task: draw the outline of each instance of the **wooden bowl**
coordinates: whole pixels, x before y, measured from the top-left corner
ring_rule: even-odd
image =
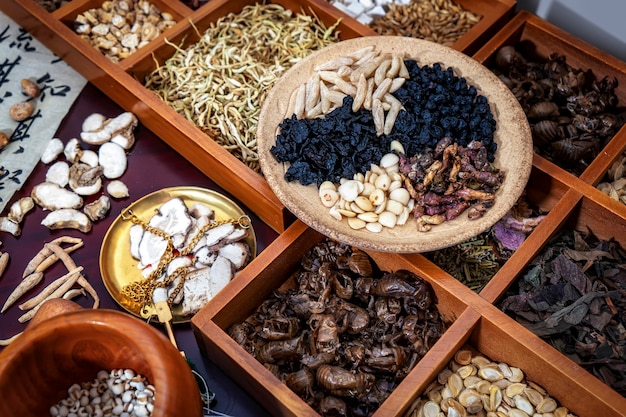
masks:
[[[527,119],[520,105],[508,88],[488,69],[469,57],[451,48],[419,39],[393,36],[375,36],[352,39],[329,46],[308,56],[285,73],[269,93],[263,105],[258,124],[257,137],[261,168],[271,188],[287,208],[306,224],[325,235],[353,246],[380,251],[404,253],[433,251],[459,243],[486,230],[504,216],[522,194],[530,174],[533,154],[531,134]],[[441,63],[443,68],[452,67],[456,76],[462,77],[489,101],[494,118],[497,124],[494,139],[498,146],[495,156],[495,166],[505,173],[505,178],[500,188],[496,193],[494,205],[479,219],[469,220],[465,212],[455,219],[433,227],[429,232],[418,232],[415,221],[408,220],[405,225],[392,228],[385,228],[379,233],[352,229],[345,219],[339,221],[333,218],[322,204],[315,184],[304,186],[297,182],[287,182],[283,177],[289,165],[277,162],[270,152],[271,147],[275,145],[280,123],[287,117],[287,109],[292,92],[312,76],[315,66],[330,59],[343,56],[372,44],[381,53],[401,53],[408,59],[415,59],[420,66]]]
[[[179,351],[155,328],[125,313],[112,310],[99,309],[70,311],[45,320],[27,330],[0,353],[0,390],[3,394],[3,399],[0,403],[0,416],[40,417],[49,414],[49,408],[68,395],[67,390],[72,384],[93,380],[99,370],[131,369],[147,378],[155,387],[155,405],[152,416],[178,416],[201,417],[202,406],[198,387],[187,363]]]

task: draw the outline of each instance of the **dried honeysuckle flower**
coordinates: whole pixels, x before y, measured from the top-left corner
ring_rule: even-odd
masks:
[[[313,16],[295,13],[276,4],[245,6],[239,14],[230,14],[219,19],[202,34],[199,41],[185,49],[172,45],[177,50],[167,61],[146,77],[145,86],[153,91],[175,110],[181,114],[255,171],[260,172],[256,143],[256,129],[261,106],[268,92],[281,75],[300,60],[314,51],[339,40],[334,26],[327,28]]]

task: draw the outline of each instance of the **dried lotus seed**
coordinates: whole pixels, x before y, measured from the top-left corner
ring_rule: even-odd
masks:
[[[380,161],[380,167],[387,169],[394,166],[397,166],[399,162],[399,157],[394,153],[388,153],[383,156]]]
[[[401,214],[402,214],[403,210],[404,210],[405,206],[397,201],[393,200],[388,200],[387,202],[387,206],[386,210],[392,213],[397,216]]]
[[[377,222],[379,217],[376,213],[372,212],[364,212],[366,213],[361,213],[357,215],[357,219],[358,218],[368,223],[372,223]]]
[[[384,191],[380,189],[377,188],[370,194],[369,199],[371,203],[375,206],[379,206],[386,201],[386,197]]]
[[[410,194],[407,189],[403,188],[399,188],[392,190],[389,194],[389,199],[400,203],[405,206],[409,203],[410,198]]]
[[[361,209],[366,212],[373,211],[374,207],[372,203],[368,197],[361,195],[360,195],[354,201],[357,206]]]
[[[341,197],[347,201],[351,202],[354,201],[363,189],[364,185],[360,182],[353,180],[348,180],[339,186],[338,190]]]
[[[384,173],[383,173],[376,178],[375,185],[377,189],[382,189],[380,190],[386,191],[390,188],[391,180],[388,174]]]

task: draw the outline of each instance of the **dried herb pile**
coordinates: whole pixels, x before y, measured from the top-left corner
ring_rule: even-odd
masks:
[[[338,34],[335,30],[335,26],[328,28],[314,16],[295,13],[277,4],[257,4],[244,7],[239,14],[231,13],[220,18],[203,33],[199,41],[185,49],[173,45],[176,49],[175,53],[163,64],[146,77],[145,87],[153,91],[175,110],[183,115],[222,146],[255,171],[260,172],[256,143],[256,132],[260,110],[267,94],[279,77],[288,69],[310,53],[338,41]]]
[[[304,185],[326,181],[338,182],[341,177],[350,178],[357,172],[364,173],[388,151],[391,140],[398,140],[404,147],[406,156],[416,155],[426,147],[434,148],[442,137],[449,137],[460,146],[466,146],[472,141],[480,141],[488,151],[488,160],[493,162],[497,145],[493,139],[496,123],[486,98],[478,94],[475,87],[468,85],[464,78],[456,76],[452,68],[443,69],[439,64],[419,66],[414,60],[408,60],[404,62],[411,76],[394,94],[406,110],[400,111],[391,134],[377,136],[371,112],[362,109],[355,113],[351,112],[353,97],[345,97],[343,106],[318,119],[298,119],[294,117],[285,119],[280,125],[281,132],[277,137],[276,145],[271,148],[271,152],[279,162],[291,162],[285,177],[287,181],[298,181]]]
[[[233,325],[228,332],[230,336],[306,402],[323,416],[368,416],[373,414],[416,364],[439,339],[447,327],[436,306],[435,296],[428,282],[407,270],[388,272],[381,271],[365,252],[328,239],[319,243],[302,257],[299,269],[293,273],[295,288],[278,289],[254,311],[243,323]]]
[[[602,241],[591,234],[584,235],[576,231],[567,231],[558,235],[549,242],[547,247],[528,265],[522,277],[515,282],[513,287],[499,305],[501,309],[568,357],[604,382],[622,395],[626,396],[626,253],[615,241]]]
[[[523,195],[506,215],[488,230],[459,244],[433,252],[425,253],[426,257],[445,271],[477,293],[481,291],[505,263],[521,245],[525,239],[545,217],[536,207],[531,206]]]
[[[618,98],[615,92],[617,85],[617,78],[595,74],[591,70],[574,68],[567,63],[565,56],[553,52],[546,60],[534,59],[524,55],[513,46],[504,46],[497,51],[493,70],[510,89],[521,104],[530,122],[536,152],[575,175],[580,175],[621,127],[626,119],[623,108],[618,107]]]

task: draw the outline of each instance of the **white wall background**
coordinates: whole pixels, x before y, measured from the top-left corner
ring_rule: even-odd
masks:
[[[527,10],[572,34],[626,62],[626,1],[622,0],[517,0],[517,10]]]

